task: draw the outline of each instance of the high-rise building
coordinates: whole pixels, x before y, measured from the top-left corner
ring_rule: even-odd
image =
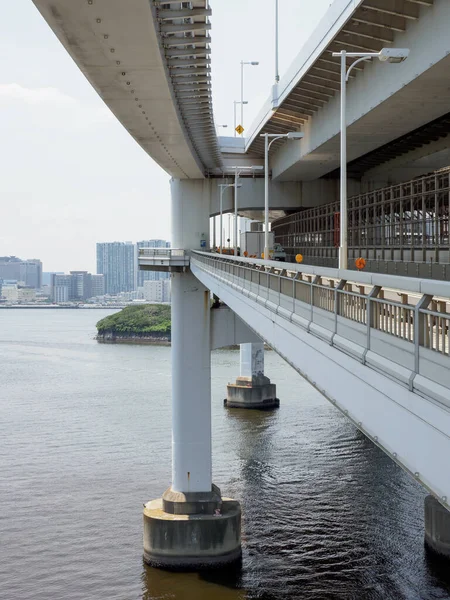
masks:
[[[61,275],[65,274],[63,273],[65,272],[43,272],[42,275],[42,286],[51,286],[52,284],[52,275],[56,274]]]
[[[67,302],[69,301],[72,288],[72,279],[70,275],[61,274],[52,274],[51,283],[51,298],[53,302],[58,303]]]
[[[136,246],[131,242],[113,242],[109,243],[97,243],[97,274],[103,274],[105,281],[105,294],[116,295],[121,292],[127,292],[136,290],[136,277],[137,269]]]
[[[140,270],[136,266],[137,272],[137,287],[144,287],[144,281],[157,281],[169,279],[170,274],[165,272],[149,271]],[[165,240],[159,239],[153,239],[151,240],[137,241],[137,256],[139,253],[139,248],[170,248],[170,242]]]
[[[100,274],[92,274],[91,297],[103,296],[105,293],[105,282],[104,275]]]
[[[91,297],[92,297],[92,275],[86,271],[70,271],[71,280],[71,284],[70,299],[77,300],[82,300],[84,301]]]
[[[71,271],[70,274],[60,274],[54,273],[51,277],[51,297],[54,302],[81,301],[85,301],[92,297],[104,295],[104,275],[93,275],[85,271]]]
[[[170,280],[162,280],[158,281],[144,281],[143,291],[144,299],[150,302],[171,302],[171,284]]]
[[[36,289],[40,289],[42,285],[42,262],[38,259],[33,259],[23,260],[14,256],[7,257],[0,257],[0,279],[16,280],[24,285],[32,287]]]

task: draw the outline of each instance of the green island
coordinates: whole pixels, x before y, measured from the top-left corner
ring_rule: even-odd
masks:
[[[167,305],[142,304],[134,306],[128,306],[118,312],[101,319],[96,325],[98,332],[96,338],[98,342],[106,343],[170,344],[171,338],[171,307]]]

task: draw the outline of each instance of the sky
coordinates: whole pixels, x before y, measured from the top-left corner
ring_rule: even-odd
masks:
[[[138,240],[156,238],[170,239],[170,203],[169,176],[140,148],[96,94],[40,15],[31,0],[0,1],[0,255],[14,255],[24,258],[41,258],[45,271],[87,270],[96,272],[95,242]],[[274,77],[274,0],[210,0],[212,11],[212,76],[215,123],[229,126],[219,134],[233,135],[233,100],[240,100],[240,61],[259,61],[259,66],[245,68],[245,126],[247,130],[269,94]],[[329,7],[331,0],[280,0],[280,72],[282,76]]]

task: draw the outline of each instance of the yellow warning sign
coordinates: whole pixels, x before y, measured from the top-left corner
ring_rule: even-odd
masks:
[[[236,132],[240,135],[244,132],[244,128],[239,124],[235,129]]]

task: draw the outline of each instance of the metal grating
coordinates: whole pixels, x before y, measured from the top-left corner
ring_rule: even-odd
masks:
[[[204,166],[205,174],[222,167],[222,156],[219,148],[214,121],[212,104],[210,44],[211,40],[209,33],[211,26],[209,19],[212,13],[208,0],[194,0],[190,2],[171,1],[167,2],[154,2],[162,50],[176,103],[183,123],[193,148]]]

